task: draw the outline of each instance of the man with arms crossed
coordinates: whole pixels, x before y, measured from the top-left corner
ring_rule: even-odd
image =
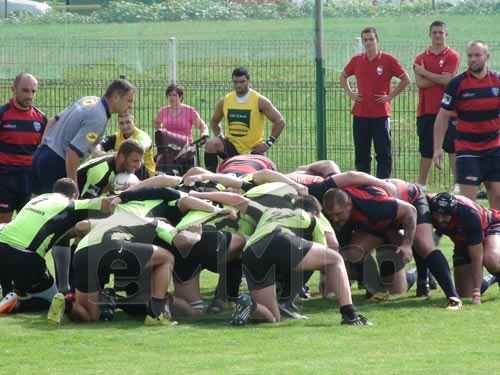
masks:
[[[441,21],[435,21],[430,25],[429,34],[432,44],[416,57],[414,64],[415,82],[419,90],[419,98],[417,114],[417,134],[419,138],[420,168],[417,184],[422,188],[426,188],[429,171],[432,164],[434,123],[440,108],[440,103],[446,86],[451,79],[457,74],[459,65],[459,54],[445,43],[448,34],[446,24]],[[454,145],[454,137],[456,122],[456,117],[451,116],[444,142],[445,150],[448,154],[451,168],[454,176],[456,176]]]

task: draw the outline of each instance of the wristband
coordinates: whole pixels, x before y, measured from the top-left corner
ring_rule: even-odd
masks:
[[[264,142],[269,148],[273,146],[274,143],[277,139],[275,137],[271,136],[269,136],[267,140]]]
[[[224,139],[225,138],[223,133],[220,133],[220,134],[215,137],[219,139]]]
[[[219,214],[222,210],[222,208],[218,207],[214,207],[213,213],[215,214]]]

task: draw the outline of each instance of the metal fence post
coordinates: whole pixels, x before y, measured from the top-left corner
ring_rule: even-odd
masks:
[[[169,40],[169,66],[170,82],[171,84],[175,84],[177,80],[177,76],[176,69],[177,65],[176,56],[176,41],[175,37],[171,37]]]

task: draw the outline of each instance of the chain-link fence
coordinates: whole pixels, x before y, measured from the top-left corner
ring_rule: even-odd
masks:
[[[314,44],[309,40],[269,41],[239,41],[235,42],[202,40],[204,41],[177,41],[175,51],[176,82],[185,86],[184,102],[196,108],[207,124],[217,102],[224,94],[232,90],[231,73],[235,66],[245,65],[251,73],[253,88],[267,96],[285,117],[288,126],[269,154],[284,172],[292,171],[296,166],[314,161],[317,155],[316,126],[316,70]],[[22,71],[29,71],[39,78],[41,84],[35,102],[50,118],[79,97],[86,95],[102,95],[110,81],[123,75],[138,88],[134,111],[139,127],[153,134],[153,119],[159,108],[166,105],[165,88],[169,83],[172,65],[168,61],[173,52],[169,40],[143,40],[139,41],[72,39],[54,37],[49,39],[31,38],[28,48],[24,39],[0,38],[2,57],[0,61],[0,85],[4,103],[9,99],[13,76]],[[354,161],[350,109],[352,104],[339,84],[338,75],[355,51],[354,37],[351,41],[325,40],[326,94],[326,113],[327,157],[337,162],[343,170],[354,170]],[[391,127],[392,131],[394,161],[393,176],[410,181],[417,179],[419,158],[415,122],[416,105],[418,96],[416,88],[413,84],[392,102],[393,111]],[[426,47],[424,40],[422,44],[383,44],[383,50],[395,55],[410,72],[414,57]],[[444,173],[431,172],[430,187],[448,188],[453,181],[446,167]],[[488,66],[493,69],[500,68],[500,57],[495,52],[500,50],[500,43],[490,44],[491,59]],[[109,132],[116,131],[116,118],[110,121]],[[460,42],[456,48],[463,56],[465,42]],[[460,70],[464,70],[466,61],[462,58]]]

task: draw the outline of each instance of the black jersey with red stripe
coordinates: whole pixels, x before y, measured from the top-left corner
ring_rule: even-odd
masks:
[[[14,99],[11,99],[8,103],[0,107],[0,170],[19,172],[24,173],[28,171],[33,155],[41,141],[42,136],[47,123],[47,117],[39,110],[33,106],[27,110],[20,110],[14,106]]]
[[[500,211],[493,209],[483,207],[471,200],[463,196],[456,196],[457,202],[457,211],[452,217],[446,228],[438,227],[442,233],[448,236],[457,247],[466,247],[482,243],[485,231],[492,226],[496,226],[500,225]],[[428,194],[427,196],[429,200],[436,194]],[[436,223],[433,216],[433,224],[437,224]]]
[[[251,174],[261,170],[268,169],[275,171],[278,171],[276,164],[270,159],[266,156],[254,154],[245,154],[243,155],[237,155],[227,159],[220,163],[218,169],[219,173],[229,174],[233,174],[239,177],[249,174]]]
[[[353,187],[347,187],[343,188],[350,196],[352,203],[352,210],[350,216],[349,221],[355,229],[359,229],[369,231],[383,231],[391,229],[401,229],[401,223],[396,219],[398,208],[397,199],[388,196],[386,192],[379,188],[371,186],[357,186]]]
[[[486,150],[489,154],[500,155],[500,73],[488,70],[486,78],[477,79],[467,71],[453,78],[448,84],[440,106],[449,111],[456,110],[457,118],[455,149],[458,155],[462,153],[484,155]]]

